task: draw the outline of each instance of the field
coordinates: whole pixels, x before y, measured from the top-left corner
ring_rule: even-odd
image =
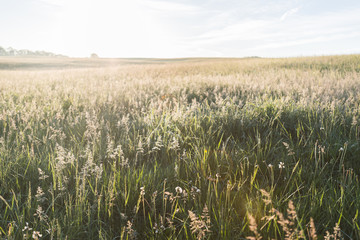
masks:
[[[247,58],[243,59],[87,59],[0,58],[0,239],[261,239],[360,239],[360,182],[360,55],[276,59]]]

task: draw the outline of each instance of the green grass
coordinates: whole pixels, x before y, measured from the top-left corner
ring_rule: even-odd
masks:
[[[359,239],[360,186],[358,177],[360,172],[360,107],[360,55],[280,59],[184,59],[177,61],[165,61],[149,60],[125,64],[119,60],[94,66],[85,60],[54,60],[61,62],[59,69],[68,61],[73,62],[64,70],[38,66],[40,59],[7,60],[17,68],[0,70],[0,238],[13,239],[36,238],[37,231],[45,239],[240,239],[253,236],[271,239],[311,237],[311,218],[319,238],[333,232],[337,223],[340,228],[332,238]],[[21,67],[23,62],[33,63],[32,68]]]

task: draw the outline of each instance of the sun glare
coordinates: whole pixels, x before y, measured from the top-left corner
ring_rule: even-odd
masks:
[[[1,4],[0,27],[2,35],[1,46],[33,50],[43,50],[74,57],[86,57],[95,52],[101,57],[143,57],[147,58],[210,57],[239,57],[254,56],[271,57],[355,53],[359,52],[360,7],[348,2],[335,6],[337,4],[323,4],[319,1],[310,1],[306,4],[301,4],[295,1],[284,1],[284,4],[276,4],[272,1],[254,1],[244,4],[240,1],[129,0],[30,0],[19,0],[15,1],[5,1]]]
[[[59,14],[58,28],[54,29],[56,38],[60,45],[65,49],[72,50],[68,54],[73,56],[90,55],[89,49],[96,52],[101,56],[112,57],[118,55],[126,57],[141,56],[151,48],[157,49],[162,42],[161,39],[162,35],[159,30],[160,26],[158,23],[154,23],[137,1],[119,1],[109,0],[107,1],[97,1],[91,2],[83,1],[69,2],[63,8],[61,14]]]

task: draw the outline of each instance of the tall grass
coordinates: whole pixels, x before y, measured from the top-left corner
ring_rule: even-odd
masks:
[[[0,70],[0,238],[12,239],[228,239],[315,238],[323,236],[328,239],[360,239],[359,217],[360,199],[359,171],[360,167],[360,107],[360,55],[283,59],[238,59],[175,63],[58,70]]]

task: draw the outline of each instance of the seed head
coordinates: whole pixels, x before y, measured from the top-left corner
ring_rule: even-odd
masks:
[[[281,169],[285,168],[285,166],[283,162],[280,162],[278,166],[279,166],[280,170]]]
[[[176,193],[181,194],[183,191],[184,190],[180,187],[178,185],[175,189]]]
[[[140,193],[141,196],[144,196],[145,194],[145,188],[144,187],[140,187],[141,192]]]

